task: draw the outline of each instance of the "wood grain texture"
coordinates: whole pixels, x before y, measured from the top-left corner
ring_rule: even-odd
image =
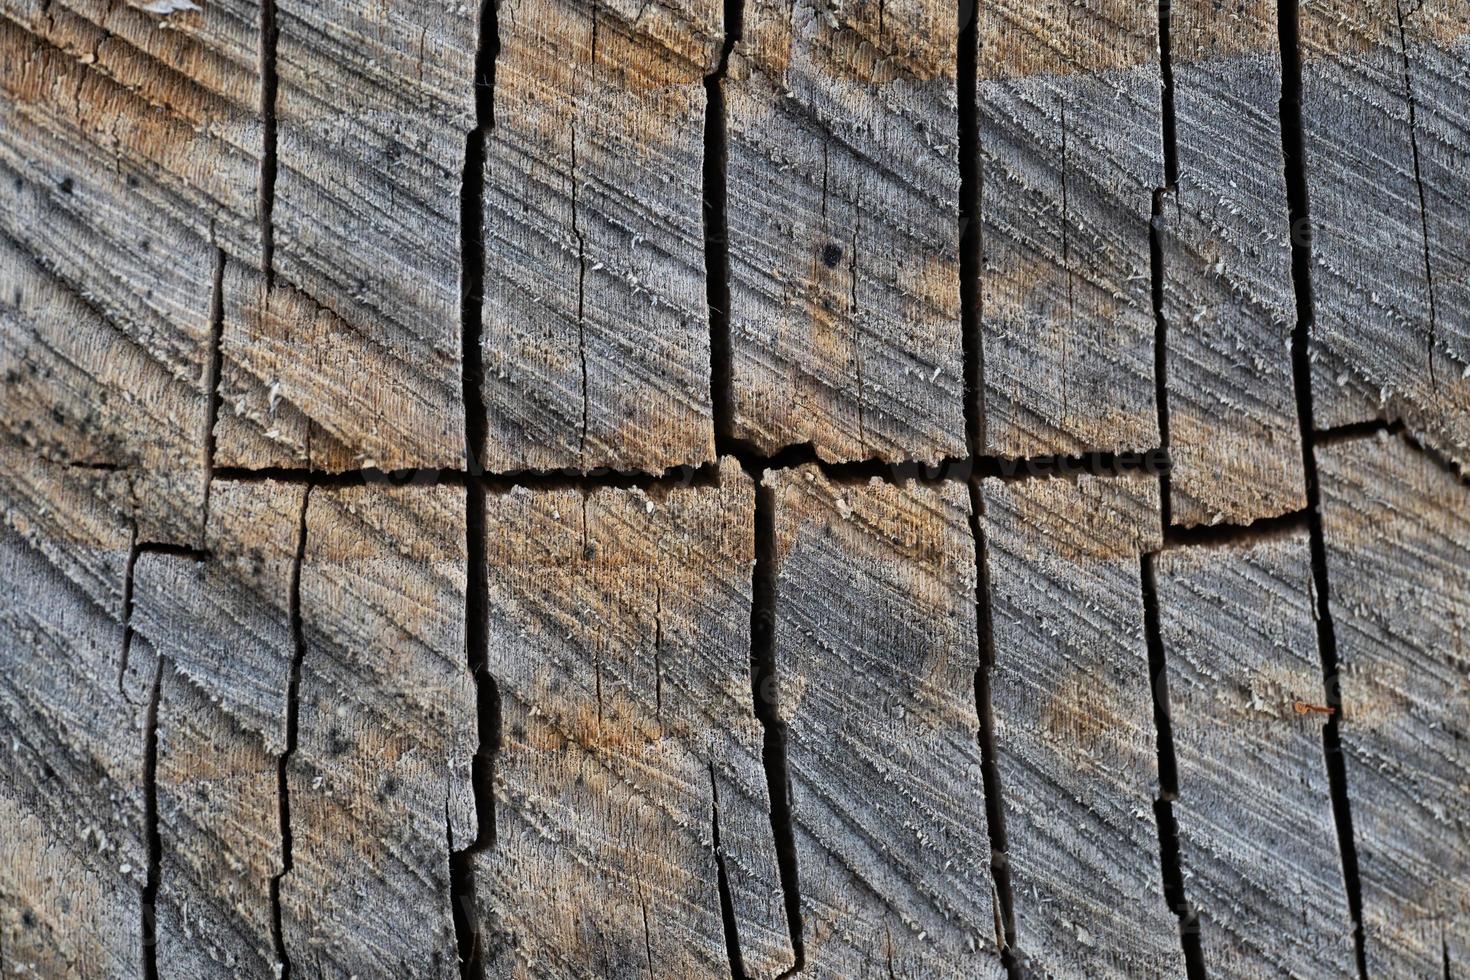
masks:
[[[1464,842],[1470,830],[1470,759],[1465,753],[1466,720],[1470,715],[1470,659],[1465,638],[1470,625],[1470,489],[1400,440],[1388,436],[1318,449],[1331,602],[1341,674],[1341,731],[1362,889],[1369,975],[1442,975],[1444,948],[1463,952],[1470,943],[1470,861]]]
[[[119,474],[69,469],[39,460],[7,444],[0,448],[0,575],[8,583],[6,601],[0,604],[0,724],[6,750],[0,756],[0,871],[0,946],[5,976],[66,976],[104,978],[141,976],[141,894],[147,868],[143,784],[144,725],[153,671],[143,655],[122,672],[124,584],[132,534],[125,517],[110,505]]]
[[[277,3],[278,173],[273,189],[274,270],[282,286],[277,294],[247,275],[227,293],[222,389],[248,433],[221,431],[220,463],[239,466],[310,465],[321,469],[443,467],[464,465],[463,411],[461,402],[459,205],[467,135],[474,127],[474,67],[477,31],[475,7],[459,3],[369,4],[283,0]],[[306,447],[312,422],[327,431],[329,446],[317,452]]]
[[[702,79],[716,67],[722,36],[719,0],[681,0],[663,5],[621,1],[507,0],[498,12],[500,50],[495,69],[494,126],[486,140],[485,185],[486,285],[482,335],[489,469],[609,468],[653,471],[712,459],[709,340],[701,206],[705,96]]]
[[[1470,98],[1470,7],[1461,0],[1409,4],[1375,0],[1334,0],[1304,6],[1301,15],[1303,70],[1302,110],[1313,240],[1313,283],[1316,305],[1313,385],[1317,424],[1325,427],[1375,418],[1402,419],[1438,448],[1464,463],[1470,458],[1470,307],[1465,240],[1470,231],[1470,181],[1470,124],[1464,108]]]
[[[305,487],[282,484],[217,482],[212,486],[205,559],[143,553],[134,566],[132,622],[134,649],[149,649],[163,660],[157,720],[158,741],[157,792],[161,857],[157,903],[157,961],[160,976],[271,975],[277,963],[272,930],[271,879],[284,870],[278,794],[278,763],[287,746],[287,694],[295,645],[290,623],[290,593]]]
[[[1179,788],[1173,810],[1178,822],[1186,899],[1199,915],[1205,967],[1211,976],[1348,976],[1356,973],[1352,932],[1323,754],[1322,713],[1310,709],[1323,701],[1322,675],[1313,621],[1310,557],[1305,531],[1240,546],[1169,549],[1157,559],[1157,588]]]
[[[1227,9],[1208,0],[1189,0],[1171,6],[1173,90],[1179,164],[1177,191],[1163,198],[1164,287],[1171,478],[1171,518],[1177,524],[1245,523],[1306,506],[1291,360],[1290,338],[1296,317],[1278,103],[1282,95],[1276,4],[1262,0]]]
[[[978,5],[983,357],[985,452],[1020,457],[1104,450],[1143,450],[1158,444],[1154,375],[1154,324],[1150,286],[1149,227],[1153,190],[1163,185],[1157,10],[1148,4],[1005,1]]]
[[[1013,890],[1018,959],[1037,975],[1113,977],[1178,976],[1184,972],[1177,922],[1163,898],[1157,831],[1150,807],[1157,791],[1157,754],[1143,617],[1139,555],[1160,546],[1158,480],[1142,475],[1110,478],[1041,479],[1008,484],[991,478],[981,485],[995,662],[991,672],[991,694]]]
[[[788,758],[806,965],[816,976],[1001,977],[999,956],[976,705],[976,564],[965,485],[837,484],[805,466],[768,477],[774,505],[776,582],[775,661],[779,715],[788,732]]]
[[[488,499],[488,668],[498,681],[502,738],[495,765],[495,842],[477,863],[488,975],[525,977],[719,976],[729,974],[714,835],[718,834],[743,966],[750,976],[772,977],[792,964],[761,755],[762,730],[753,712],[749,640],[754,492],[750,479],[732,461],[721,468],[719,485],[652,492],[610,489],[531,492],[521,488]]]
[[[283,938],[295,971],[336,977],[390,973],[443,977],[459,976],[449,883],[449,849],[472,841],[476,828],[468,773],[476,742],[475,685],[466,667],[464,491],[445,487],[314,488],[308,504],[306,548],[300,583],[304,643],[299,689],[298,744],[287,765],[294,864],[281,883]]]
[[[795,0],[753,0],[745,5],[744,34],[735,47],[724,88],[726,102],[730,317],[735,434],[765,451],[810,441],[823,459],[936,459],[964,454],[963,381],[958,259],[958,151],[954,6],[931,0],[870,0],[841,4]]]
[[[166,20],[123,3],[17,3],[0,6],[0,181],[5,206],[0,208],[0,316],[4,321],[5,427],[49,459],[121,467],[134,474],[134,509],[143,539],[197,545],[202,531],[208,355],[216,246],[255,249],[254,191],[260,129],[248,101],[255,74],[237,4]]]

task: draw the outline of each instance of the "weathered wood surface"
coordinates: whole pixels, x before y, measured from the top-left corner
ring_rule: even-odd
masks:
[[[284,871],[278,763],[288,748],[287,703],[295,645],[290,616],[292,584],[306,488],[269,482],[249,484],[219,482],[212,486],[204,557],[140,554],[134,567],[131,618],[133,651],[148,650],[162,659],[157,715],[157,808],[161,858],[157,902],[157,963],[160,976],[271,975],[276,965],[271,880]]]
[[[1470,298],[1464,242],[1470,230],[1470,129],[1463,107],[1470,101],[1470,7],[1461,0],[1438,0],[1414,5],[1375,0],[1333,0],[1304,6],[1301,13],[1302,111],[1311,220],[1316,321],[1313,381],[1317,425],[1326,427],[1373,418],[1401,419],[1460,462],[1470,460]]]
[[[1397,438],[1386,437],[1341,444],[1318,450],[1331,603],[1341,674],[1341,734],[1362,885],[1367,962],[1371,975],[1443,975],[1446,954],[1456,975],[1466,969],[1470,942],[1470,792],[1470,761],[1464,749],[1470,708],[1470,659],[1465,642],[1470,599],[1470,487]]]
[[[498,682],[502,735],[495,766],[495,844],[477,858],[483,946],[489,976],[717,976],[731,973],[721,916],[720,865],[725,869],[742,967],[753,977],[773,977],[792,964],[761,757],[762,731],[753,710],[749,643],[754,489],[737,464],[724,465],[717,485],[666,490],[512,491],[488,500],[488,667]]]
[[[362,4],[277,1],[276,177],[270,185],[271,286],[253,253],[244,268],[232,268],[225,294],[221,394],[225,402],[218,449],[220,465],[255,467],[307,465],[322,470],[464,466],[464,437],[460,355],[460,194],[467,136],[474,127],[474,66],[478,35],[476,9],[467,3]]]
[[[1149,227],[1153,192],[1164,185],[1157,12],[1153,5],[1008,1],[979,4],[979,160],[981,209],[984,444],[986,453],[1013,457],[1147,449],[1159,443],[1155,397]]]
[[[125,519],[108,503],[120,475],[67,468],[42,462],[8,445],[0,449],[0,574],[8,585],[0,613],[0,821],[6,829],[0,837],[0,947],[6,976],[141,977],[142,888],[147,870],[143,773],[144,733],[153,669],[141,655],[122,673],[124,586],[132,536]]]
[[[871,0],[837,5],[808,0],[752,0],[744,6],[744,33],[735,46],[725,83],[733,433],[767,452],[809,440],[823,459],[917,459],[930,461],[964,454],[963,379],[960,326],[955,8],[935,0]]]
[[[1241,523],[1298,509],[1306,504],[1289,345],[1296,315],[1291,268],[1290,228],[1278,107],[1281,79],[1276,3],[1257,0],[1238,9],[1200,0],[1170,6],[1173,90],[1179,174],[1174,193],[1162,197],[1163,263],[1163,314],[1165,318],[1172,522],[1182,525]]]
[[[1141,475],[1112,478],[1042,479],[1009,484],[992,478],[983,484],[985,550],[994,655],[990,686],[1012,881],[1017,955],[1029,968],[1047,976],[1177,976],[1184,971],[1176,919],[1164,901],[1157,832],[1151,809],[1158,777],[1148,657],[1144,639],[1140,553],[1160,547],[1158,480]]]
[[[774,524],[774,699],[785,727],[806,968],[818,976],[1001,977],[976,708],[976,565],[966,487],[955,482],[937,486],[833,483],[809,466],[768,477]]]
[[[1157,558],[1157,585],[1174,751],[1178,766],[1178,797],[1172,808],[1178,822],[1186,899],[1198,914],[1205,967],[1211,976],[1348,976],[1356,973],[1352,932],[1323,753],[1323,682],[1312,616],[1310,554],[1305,532],[1244,545],[1168,549]]]
[[[723,37],[719,0],[682,0],[668,5],[558,0],[507,0],[498,12],[500,50],[495,69],[494,124],[486,140],[485,181],[486,292],[483,310],[484,396],[488,424],[487,470],[613,467],[657,472],[675,465],[703,463],[713,457],[709,345],[701,207],[705,97],[703,77],[715,69]]]
[[[476,694],[465,655],[465,492],[451,487],[369,486],[311,491],[299,588],[304,645],[298,693],[298,741],[287,763],[293,853],[291,869],[281,881],[282,931],[287,954],[298,972],[333,976],[370,975],[458,976],[458,961],[450,894],[450,849],[472,841],[477,831],[469,777],[476,741]]]

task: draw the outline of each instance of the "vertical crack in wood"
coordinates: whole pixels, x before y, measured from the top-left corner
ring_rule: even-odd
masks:
[[[733,895],[729,881],[725,855],[720,836],[720,812],[718,787],[712,759],[708,764],[711,793],[711,824],[712,846],[716,864],[717,884],[721,913],[722,926],[728,961],[732,980],[746,980],[739,938],[738,925],[733,902]]]
[[[1166,271],[1163,244],[1163,220],[1164,204],[1170,194],[1177,193],[1179,172],[1172,55],[1172,29],[1170,0],[1160,0],[1158,7],[1158,38],[1160,57],[1161,99],[1161,137],[1165,176],[1165,188],[1155,188],[1152,198],[1149,238],[1151,300],[1155,326],[1154,351],[1154,373],[1156,408],[1161,447],[1167,459],[1171,448],[1168,385],[1168,326],[1164,305]],[[1159,472],[1162,527],[1166,530],[1172,525],[1172,499],[1171,466],[1167,465]]]
[[[1162,636],[1154,553],[1140,555],[1140,576],[1157,748],[1159,793],[1153,804],[1159,841],[1161,876],[1166,903],[1178,919],[1187,978],[1201,980],[1206,976],[1198,915],[1190,906],[1185,892],[1180,839],[1173,804],[1179,797],[1178,770],[1173,736],[1166,664],[1166,652]]]
[[[278,131],[277,120],[278,78],[277,52],[279,32],[275,0],[261,0],[259,30],[260,113],[262,125],[261,161],[259,170],[258,211],[261,268],[268,288],[274,284],[274,237],[273,216],[278,165],[277,156]]]
[[[1002,781],[1000,774],[991,689],[991,675],[996,660],[990,582],[986,557],[986,540],[982,524],[984,505],[979,483],[972,480],[968,486],[970,501],[970,524],[976,564],[976,609],[978,664],[975,675],[975,696],[987,825],[991,848],[991,868],[994,890],[997,942],[1007,974],[1015,980],[1025,974],[1017,951],[1014,892],[1009,863]]]
[[[1429,338],[1427,364],[1431,388],[1437,392],[1438,386],[1435,362],[1435,348],[1437,341],[1437,322],[1436,293],[1431,260],[1426,198],[1421,172],[1421,161],[1415,104],[1404,14],[1401,0],[1397,0],[1395,6],[1404,72],[1404,90],[1408,112],[1408,126],[1420,216],[1428,304]]]
[[[460,850],[450,845],[450,895],[461,977],[468,980],[484,977],[483,953],[479,939],[474,856],[493,845],[495,832],[493,782],[494,755],[498,748],[500,714],[498,685],[487,670],[488,572],[486,557],[486,488],[481,480],[488,443],[488,419],[483,390],[483,314],[485,269],[484,214],[484,177],[487,135],[494,126],[495,68],[501,45],[496,0],[482,0],[478,13],[478,32],[473,81],[475,126],[467,136],[460,202],[462,396],[466,439],[466,579],[465,618],[466,667],[473,677],[476,697],[476,750],[471,762],[471,786],[476,818],[476,837]]]
[[[1278,24],[1282,73],[1282,91],[1279,107],[1291,234],[1292,272],[1297,319],[1291,338],[1292,369],[1300,430],[1306,488],[1315,624],[1327,706],[1333,710],[1323,726],[1323,744],[1348,909],[1353,925],[1353,937],[1359,977],[1367,977],[1361,882],[1339,726],[1342,705],[1335,629],[1331,609],[1318,469],[1316,464],[1310,347],[1314,318],[1310,211],[1301,107],[1302,81],[1298,0],[1278,0]]]
[[[155,660],[150,697],[145,718],[143,765],[144,828],[147,863],[145,881],[141,890],[141,965],[143,980],[158,980],[157,953],[156,908],[160,877],[162,847],[158,817],[157,772],[158,744],[158,714],[164,658],[160,655]]]
[[[227,257],[223,249],[216,248],[215,252],[210,309],[210,333],[205,376],[203,387],[206,403],[203,438],[203,456],[204,490],[199,546],[204,547],[203,529],[208,523],[212,486],[215,476],[217,445],[215,432],[222,400],[219,389],[222,371],[224,314],[223,309],[223,278]]]
[[[762,758],[766,774],[778,868],[784,899],[794,963],[789,973],[799,973],[806,966],[798,867],[792,811],[786,727],[780,716],[779,681],[775,658],[777,587],[775,517],[776,500],[772,488],[757,479],[754,523],[755,539],[755,561],[752,572],[751,649],[751,679],[755,713],[764,731]]]
[[[299,688],[306,647],[301,602],[301,575],[305,554],[307,534],[307,512],[312,485],[308,484],[303,492],[297,528],[296,548],[288,580],[288,619],[293,652],[288,674],[285,708],[286,731],[284,748],[277,761],[278,824],[281,839],[280,870],[271,878],[269,890],[271,905],[271,931],[277,963],[277,980],[290,980],[292,968],[290,957],[285,945],[281,903],[281,887],[283,878],[292,871],[292,836],[288,774],[289,764],[297,749],[299,714]]]
[[[706,105],[702,173],[705,270],[709,328],[711,412],[717,455],[735,454],[732,336],[731,331],[727,197],[728,137],[724,86],[729,60],[743,29],[743,0],[725,0],[723,8],[724,39],[716,69],[705,77]]]
[[[982,325],[983,305],[980,279],[982,263],[980,142],[978,75],[978,6],[976,0],[959,0],[956,80],[958,105],[958,161],[960,180],[958,209],[961,330],[963,370],[963,413],[967,446],[970,458],[979,458],[985,447],[984,342]]]
[[[124,681],[130,660],[134,633],[131,621],[132,614],[135,566],[140,553],[137,526],[135,522],[131,528],[129,552],[125,562],[122,596],[122,606],[123,626],[120,647],[120,653],[116,679],[116,689],[126,700],[127,696]]]

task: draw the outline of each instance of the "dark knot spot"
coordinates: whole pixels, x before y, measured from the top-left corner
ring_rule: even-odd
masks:
[[[823,248],[822,259],[825,265],[829,268],[835,268],[841,260],[843,256],[843,250],[840,246],[830,243]]]

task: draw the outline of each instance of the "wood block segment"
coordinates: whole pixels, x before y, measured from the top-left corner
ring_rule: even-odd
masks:
[[[1163,898],[1157,830],[1150,807],[1157,791],[1157,750],[1143,621],[1139,553],[1160,547],[1157,479],[1141,475],[1110,478],[1036,479],[1011,484],[992,479],[983,482],[985,542],[995,654],[991,692],[1013,890],[1018,958],[1031,969],[1048,976],[1159,977],[1184,973],[1177,921]]]
[[[776,472],[769,479],[774,508],[776,581],[775,662],[780,717],[789,731],[787,752],[807,970],[821,976],[997,977],[1001,975],[976,707],[976,566],[966,486],[954,482],[934,486],[832,483],[812,467]]]
[[[272,930],[271,879],[283,870],[277,763],[287,748],[287,695],[294,651],[289,600],[305,487],[282,484],[216,482],[212,487],[205,559],[143,553],[135,563],[132,616],[135,648],[148,648],[163,659],[158,710],[157,795],[161,852],[156,929],[158,968],[161,976],[204,976],[224,969],[239,975],[270,975],[277,964]]]
[[[606,489],[534,492],[521,488],[488,498],[489,669],[498,683],[503,734],[496,760],[495,845],[477,859],[483,945],[490,976],[714,976],[729,973],[716,860],[723,860],[743,966],[750,976],[771,977],[792,965],[761,756],[762,730],[753,713],[749,644],[754,491],[750,481],[732,460],[721,468],[718,485],[654,491]]]
[[[823,459],[936,459],[964,454],[963,381],[958,259],[958,156],[954,6],[932,0],[870,0],[834,5],[803,0],[753,0],[744,7],[744,34],[734,49],[724,87],[726,103],[730,313],[735,434],[766,452],[810,441]]]
[[[5,743],[0,765],[0,942],[7,976],[141,977],[141,894],[147,869],[143,782],[144,729],[153,666],[141,655],[122,673],[124,582],[132,535],[124,517],[110,506],[119,474],[70,469],[42,462],[7,445],[0,449],[0,574],[8,585],[6,602],[0,604],[0,724]]]
[[[1470,761],[1464,749],[1470,706],[1470,658],[1465,639],[1470,620],[1470,488],[1400,440],[1387,437],[1338,444],[1318,450],[1331,603],[1341,674],[1341,735],[1361,879],[1368,974],[1442,975],[1446,948],[1457,971],[1470,944],[1470,859],[1463,844],[1470,824]]]
[[[440,977],[459,976],[449,881],[450,848],[466,846],[476,832],[468,770],[477,743],[475,690],[466,666],[464,492],[451,487],[314,488],[308,504],[306,549],[300,583],[305,650],[300,673],[298,745],[288,764],[294,867],[281,882],[281,903],[285,949],[298,970],[344,976],[391,972]]]
[[[1465,242],[1470,230],[1470,130],[1462,108],[1470,98],[1470,7],[1460,0],[1408,4],[1379,0],[1321,0],[1301,9],[1302,111],[1313,239],[1313,281],[1316,309],[1313,383],[1316,424],[1321,428],[1376,418],[1401,419],[1442,451],[1463,462],[1470,461],[1470,303]]]
[[[222,390],[246,434],[221,428],[220,464],[251,467],[311,465],[319,469],[457,467],[465,464],[460,355],[460,194],[467,136],[474,127],[474,72],[477,30],[475,6],[440,2],[384,5],[280,0],[277,6],[278,148],[272,219],[279,296],[248,275],[226,294]],[[325,429],[327,446],[306,448],[312,422]]]
[[[1154,189],[1163,185],[1157,10],[1152,5],[1007,0],[978,5],[983,351],[985,452],[1014,457],[1148,449],[1158,444],[1154,378],[1154,323],[1150,286],[1149,223]]]
[[[1157,586],[1179,786],[1174,812],[1178,822],[1186,899],[1198,911],[1205,966],[1211,976],[1252,977],[1267,971],[1288,975],[1351,975],[1356,972],[1352,934],[1322,745],[1322,676],[1313,619],[1309,547],[1304,531],[1243,546],[1170,549],[1157,560]]]
[[[486,292],[483,313],[484,399],[488,416],[488,470],[610,467],[654,471],[712,459],[709,341],[701,206],[705,99],[702,79],[716,67],[722,36],[719,0],[684,0],[659,6],[611,0],[575,4],[567,0],[508,0],[498,8],[500,51],[495,68],[494,126],[487,137],[485,171]]]
[[[1291,336],[1296,317],[1280,119],[1281,78],[1276,3],[1260,0],[1228,9],[1206,0],[1189,0],[1171,7],[1172,58],[1179,167],[1177,193],[1163,197],[1164,313],[1167,324],[1167,382],[1170,433],[1172,520],[1178,524],[1246,523],[1306,506],[1291,360]]]

